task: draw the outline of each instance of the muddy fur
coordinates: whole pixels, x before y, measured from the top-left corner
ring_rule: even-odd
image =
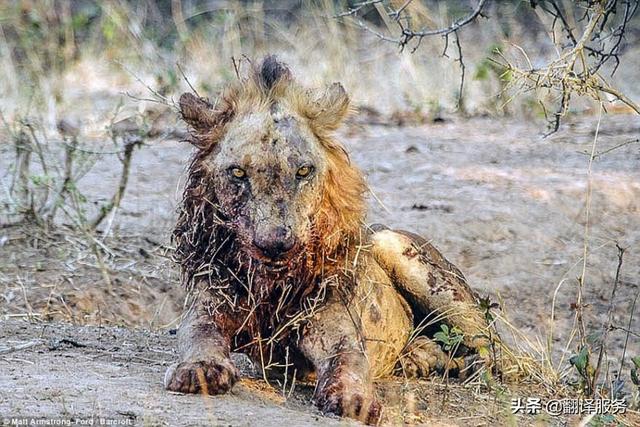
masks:
[[[177,337],[181,360],[167,370],[164,386],[173,391],[216,394],[228,391],[239,377],[229,357],[230,351],[243,351],[267,371],[281,371],[302,376],[315,372],[317,383],[314,401],[322,410],[376,424],[382,409],[376,400],[372,381],[404,366],[414,377],[447,367],[442,349],[425,335],[409,342],[414,328],[433,316],[459,329],[465,335],[456,357],[479,353],[490,364],[490,334],[475,297],[459,270],[449,263],[434,247],[414,234],[365,225],[365,182],[359,170],[351,163],[343,147],[331,136],[349,112],[349,97],[338,83],[316,91],[299,86],[288,68],[271,55],[258,64],[252,64],[245,76],[225,89],[217,102],[212,102],[187,93],[180,97],[181,114],[191,130],[189,141],[196,147],[189,171],[179,218],[173,235],[184,286],[189,290],[189,302]]]

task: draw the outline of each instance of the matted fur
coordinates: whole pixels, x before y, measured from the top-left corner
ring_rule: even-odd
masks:
[[[456,352],[455,369],[462,370],[467,356],[480,355],[488,366],[495,354],[487,347],[501,344],[489,328],[476,296],[460,272],[431,245],[414,234],[364,225],[366,181],[333,135],[349,111],[349,98],[338,83],[321,90],[308,90],[295,81],[287,67],[270,56],[257,65],[252,65],[247,75],[229,86],[215,103],[188,93],[179,98],[181,113],[191,129],[189,140],[195,147],[174,236],[176,258],[190,299],[177,337],[181,361],[168,368],[164,385],[172,391],[225,393],[239,376],[228,354],[232,350],[244,351],[264,368],[288,366],[300,373],[315,371],[318,378],[314,401],[322,410],[372,423],[378,422],[381,408],[373,392],[373,379],[390,374],[400,360],[403,370],[422,375],[444,367],[448,358],[438,344],[423,334],[417,342],[409,342],[415,325],[420,331],[431,316],[456,327],[465,337]]]
[[[348,99],[341,86],[335,85],[320,93],[309,91],[292,79],[290,72],[272,57],[267,57],[260,66],[252,66],[248,75],[227,87],[216,104],[189,94],[182,95],[180,102],[183,118],[192,125],[188,141],[197,147],[187,172],[188,176],[178,221],[173,233],[173,238],[176,245],[175,260],[181,265],[184,285],[191,291],[197,283],[229,283],[228,289],[215,289],[218,296],[215,309],[249,310],[253,308],[235,306],[242,304],[236,297],[247,293],[245,281],[252,281],[261,288],[253,291],[270,301],[262,301],[271,313],[263,317],[258,309],[253,309],[250,319],[240,325],[246,330],[246,336],[268,338],[267,330],[273,332],[275,325],[258,325],[266,318],[279,321],[284,316],[304,309],[304,297],[321,294],[319,276],[328,277],[333,274],[344,274],[343,267],[350,248],[359,241],[365,213],[365,183],[361,172],[352,164],[344,147],[334,139],[332,133],[349,111]],[[308,121],[324,152],[327,168],[312,219],[312,236],[301,250],[299,259],[291,261],[292,268],[282,275],[263,272],[260,265],[253,265],[238,249],[233,233],[225,226],[228,219],[220,212],[214,188],[211,188],[210,169],[206,160],[214,154],[229,122],[246,113],[269,109],[276,103],[296,113]],[[282,302],[285,288],[296,289],[290,292]],[[336,95],[342,95],[343,100],[336,103]],[[269,277],[259,281],[261,273]],[[244,346],[246,339],[236,344]]]

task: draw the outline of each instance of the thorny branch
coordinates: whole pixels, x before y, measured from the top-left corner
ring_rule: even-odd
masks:
[[[590,73],[596,73],[608,60],[614,60],[615,64],[610,76],[614,75],[620,63],[621,48],[627,26],[638,8],[639,2],[630,0],[607,0],[599,2],[590,2],[580,21],[588,19],[594,3],[602,3],[602,18],[593,37],[582,47],[587,51],[589,56],[594,58],[594,63],[590,65]],[[566,13],[556,0],[538,1],[532,0],[530,5],[534,8],[538,6],[553,19],[551,30],[553,34],[559,21],[561,31],[565,34],[571,48],[577,47],[579,42],[574,33],[574,28],[569,24]],[[607,31],[606,26],[619,11],[619,6],[623,7],[622,17],[616,25]],[[560,41],[554,40],[559,45]]]
[[[119,207],[121,201],[127,186],[133,153],[135,147],[140,145],[143,143],[142,139],[134,138],[133,139],[125,141],[124,152],[121,160],[122,164],[122,169],[119,183],[117,188],[109,203],[101,207],[97,216],[90,224],[90,230],[95,230],[107,216],[111,212]]]
[[[338,17],[352,17],[357,25],[364,30],[373,34],[382,40],[397,44],[402,52],[412,41],[416,41],[410,53],[415,53],[420,46],[423,38],[433,36],[440,36],[444,38],[445,47],[441,55],[448,57],[447,52],[449,44],[449,36],[454,34],[458,56],[456,60],[460,65],[461,73],[457,104],[457,108],[461,109],[463,105],[463,93],[465,78],[465,65],[463,59],[462,49],[459,39],[459,31],[464,27],[473,22],[480,16],[488,0],[479,0],[475,8],[467,15],[456,20],[446,28],[430,29],[425,28],[415,29],[411,28],[411,22],[407,14],[407,8],[414,0],[405,0],[399,8],[394,9],[388,6],[385,10],[383,6],[386,2],[382,0],[370,0],[357,3],[346,11],[335,16]],[[387,21],[387,16],[391,18],[397,24],[400,36],[390,37],[364,23],[361,13],[369,6],[375,6],[378,11],[386,11],[387,15],[382,17]]]
[[[615,298],[619,283],[620,283],[620,277],[625,249],[616,243],[618,261],[616,271],[615,277],[611,293],[610,301],[607,314],[607,321],[604,325],[598,356],[597,362],[590,389],[592,390],[596,390],[596,380],[598,379],[601,370],[609,332],[613,329],[613,312],[615,305]]]
[[[416,39],[418,43],[425,37],[434,36],[438,35],[443,37],[456,32],[473,21],[481,15],[487,0],[480,0],[474,10],[468,15],[455,21],[447,27],[431,30],[424,28],[416,30],[408,26],[409,20],[405,13],[407,8],[414,0],[406,0],[400,8],[396,9],[390,9],[387,13],[399,27],[400,33],[399,37],[385,37],[383,39],[396,43],[402,48],[408,45],[412,40]],[[338,17],[354,17],[362,28],[377,35],[379,33],[363,23],[361,14],[367,6],[387,3],[383,0],[372,0],[358,3],[347,11],[335,16]]]
[[[587,96],[597,101],[607,98],[611,101],[620,101],[640,115],[640,106],[611,85],[600,74],[606,64],[612,63],[610,75],[614,75],[620,63],[620,57],[628,43],[624,44],[627,27],[639,8],[640,0],[580,0],[573,3],[582,16],[573,17],[573,8],[559,0],[529,0],[531,8],[538,11],[542,19],[548,18],[552,21],[548,26],[552,41],[558,50],[558,58],[538,68],[534,68],[528,59],[529,67],[524,69],[507,60],[502,52],[496,52],[502,61],[489,58],[505,71],[504,76],[511,76],[504,90],[515,89],[517,93],[546,89],[556,94],[554,112],[547,116],[547,107],[542,104],[549,123],[549,131],[545,137],[557,131],[561,121],[568,111],[572,95]],[[443,56],[448,57],[449,36],[454,34],[461,72],[458,105],[461,109],[465,75],[465,68],[459,36],[462,29],[484,15],[488,0],[479,0],[471,12],[445,27],[435,29],[413,28],[408,7],[416,0],[404,0],[397,9],[392,6],[397,3],[391,0],[369,0],[356,3],[347,10],[335,16],[341,18],[351,18],[356,25],[380,39],[397,44],[402,50],[412,42],[411,53],[417,52],[424,37],[439,36],[444,38]],[[382,18],[387,23],[392,22],[397,25],[397,32],[391,35],[368,24],[364,16],[372,7],[387,14]],[[556,32],[565,36],[560,40]],[[516,46],[525,56],[524,50]]]
[[[639,0],[618,0],[580,1],[585,11],[577,23],[585,22],[584,28],[581,33],[570,25],[566,10],[562,7],[561,2],[554,0],[537,1],[531,0],[531,6],[535,9],[538,5],[544,13],[551,18],[550,33],[554,44],[559,50],[558,58],[541,67],[534,68],[531,64],[526,70],[512,63],[500,52],[496,52],[502,61],[493,61],[513,76],[506,87],[516,88],[517,92],[524,92],[544,89],[557,93],[557,105],[552,117],[548,118],[550,131],[544,136],[549,136],[558,130],[562,119],[569,110],[569,102],[573,94],[590,97],[596,101],[620,101],[640,115],[640,106],[615,88],[600,74],[603,66],[612,61],[611,77],[615,73],[619,65],[627,26],[638,8]],[[555,31],[558,26],[567,41],[557,40]]]
[[[457,109],[460,111],[463,107],[463,93],[465,78],[465,73],[466,67],[463,58],[462,48],[460,42],[458,31],[454,31],[455,38],[455,42],[457,49],[458,53],[458,57],[457,61],[458,61],[460,65],[461,73],[460,83],[458,96]]]

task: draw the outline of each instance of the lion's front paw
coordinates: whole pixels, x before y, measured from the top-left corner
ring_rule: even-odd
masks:
[[[375,425],[379,422],[382,408],[371,392],[367,392],[358,387],[347,387],[341,380],[336,380],[317,392],[314,399],[316,404],[321,411],[327,413],[332,413],[340,416],[352,418],[368,424]]]
[[[239,372],[230,360],[226,360],[220,363],[199,361],[200,362],[183,362],[174,364],[169,367],[165,375],[164,384],[167,390],[184,393],[200,393],[212,395],[227,393],[239,379]]]

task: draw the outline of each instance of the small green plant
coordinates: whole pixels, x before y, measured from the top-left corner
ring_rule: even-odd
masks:
[[[631,379],[634,385],[635,385],[640,388],[640,379],[639,375],[640,365],[640,356],[635,356],[637,357],[632,357],[631,360],[634,366],[632,367],[631,372]]]
[[[434,340],[443,344],[444,350],[448,352],[454,351],[462,342],[463,338],[463,333],[459,328],[455,327],[450,329],[446,324],[441,324],[441,330],[434,334]]]
[[[580,378],[580,388],[586,395],[590,396],[593,394],[595,378],[595,371],[590,362],[590,354],[588,346],[583,346],[580,350],[578,354],[573,355],[569,360],[570,364],[575,368]]]
[[[601,427],[616,426],[620,426],[624,425],[616,421],[615,415],[609,414],[596,414],[591,420],[588,424],[589,427]]]
[[[640,356],[630,358],[633,365],[630,371],[630,375],[632,383],[635,387],[635,390],[633,394],[633,399],[630,407],[637,409],[640,405]]]
[[[493,309],[499,309],[500,305],[496,302],[492,302],[489,296],[483,297],[485,298],[480,298],[479,303],[479,309],[483,312],[485,319],[488,324],[492,324],[496,319],[491,311]]]

